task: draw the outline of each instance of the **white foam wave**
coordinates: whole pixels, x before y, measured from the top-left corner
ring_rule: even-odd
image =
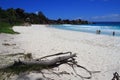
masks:
[[[68,24],[63,24],[63,26],[72,26],[74,25]]]

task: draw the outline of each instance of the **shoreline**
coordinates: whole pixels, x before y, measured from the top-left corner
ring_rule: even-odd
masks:
[[[14,35],[13,34],[15,43],[19,46],[19,49],[26,52],[27,53],[32,53],[33,57],[34,58],[38,58],[44,56],[61,52],[65,52],[70,51],[74,53],[77,53],[77,58],[76,58],[79,64],[87,68],[91,71],[100,71],[102,72],[98,74],[94,74],[92,79],[90,80],[111,80],[113,76],[113,73],[116,72],[120,73],[120,67],[119,69],[120,60],[119,55],[120,57],[120,45],[119,40],[120,42],[120,37],[116,37],[103,35],[99,35],[81,32],[70,31],[64,30],[55,29],[55,28],[46,27],[46,25],[34,25],[26,27],[20,26],[14,26],[13,29],[18,32],[20,32],[20,34]],[[75,80],[79,80],[79,78],[73,76],[65,75],[64,75],[60,77],[47,75],[48,76],[54,78],[55,80],[57,79],[68,80],[70,79]],[[60,65],[60,71],[64,71],[73,72],[66,65],[62,65],[61,67]],[[33,80],[41,74],[30,73],[32,74],[27,75]],[[78,73],[85,75],[84,71],[82,71],[78,69]]]
[[[106,26],[104,26],[104,28],[101,28],[99,25],[70,25],[70,24],[62,24],[62,26],[64,26],[64,27],[61,27],[61,25],[53,25],[53,28],[56,28],[56,29],[62,29],[62,30],[70,30],[70,31],[85,32],[86,33],[98,34],[98,31],[100,31],[100,33],[99,33],[100,35],[116,36],[116,37],[120,37],[120,32],[119,32],[120,30],[117,30],[117,29],[110,29],[108,28],[108,29],[106,29],[108,26],[106,25]],[[114,35],[113,35],[113,32],[114,32]],[[109,27],[111,27],[110,25]],[[105,29],[104,28],[105,28]]]

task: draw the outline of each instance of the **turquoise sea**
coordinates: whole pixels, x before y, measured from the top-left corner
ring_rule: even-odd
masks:
[[[69,30],[83,32],[91,33],[96,34],[96,30],[100,30],[102,32],[99,34],[103,35],[107,35],[112,36],[113,34],[113,32],[115,32],[115,36],[119,36],[120,38],[120,22],[95,22],[95,24],[81,25],[73,25],[69,24],[55,25],[50,26],[56,28],[60,29]]]

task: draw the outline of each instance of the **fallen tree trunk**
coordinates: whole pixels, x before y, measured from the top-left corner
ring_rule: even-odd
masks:
[[[4,74],[4,72],[6,73],[19,74],[21,72],[27,72],[34,71],[38,71],[43,72],[40,70],[45,69],[47,69],[57,67],[62,64],[66,64],[70,65],[73,69],[73,70],[76,74],[78,76],[83,79],[88,79],[92,78],[92,74],[94,73],[98,73],[101,71],[93,71],[95,72],[87,70],[85,67],[78,65],[74,58],[75,56],[76,58],[76,54],[74,53],[73,55],[72,52],[67,52],[65,53],[59,53],[51,55],[49,55],[36,59],[32,59],[28,61],[29,60],[22,60],[14,61],[14,63],[9,64],[0,68],[0,71],[3,71]],[[85,70],[89,73],[89,76],[88,77],[84,77],[78,74],[74,68],[73,66],[75,66],[79,68],[81,68]],[[46,58],[54,56],[58,56],[59,55],[64,55],[64,56],[60,56],[52,59],[50,60],[44,60],[44,58]],[[70,55],[65,55],[63,54],[68,54]]]
[[[68,62],[69,59],[77,56],[75,55],[77,54],[71,54],[71,55],[59,57],[55,58],[51,60],[42,60],[38,61],[34,60],[28,61],[22,61],[18,60],[20,61],[13,63],[15,64],[12,64],[17,66],[18,64],[21,65],[19,64],[25,65],[29,65],[27,66],[34,65],[42,66],[51,67],[57,67],[55,66],[62,64],[60,63],[64,63]]]
[[[67,63],[69,59],[74,58],[72,57],[76,57],[76,54],[72,54],[70,55],[59,57],[57,57],[53,59],[49,60],[39,60],[38,62],[37,58],[35,61],[34,59],[29,61],[25,60],[27,61],[23,60],[25,61],[17,60],[19,61],[14,61],[14,63],[9,64],[5,66],[2,66],[0,69],[0,70],[9,68],[18,67],[23,66],[21,67],[25,66],[29,66],[30,67],[34,65],[34,66],[47,67],[56,67],[60,65],[60,64]]]

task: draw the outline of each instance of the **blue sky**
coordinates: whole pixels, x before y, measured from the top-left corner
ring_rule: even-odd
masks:
[[[27,12],[31,12],[35,13],[39,11],[42,11],[48,18],[52,19],[56,19],[60,18],[65,19],[76,19],[80,18],[85,20],[94,21],[120,21],[120,0],[0,0],[0,7],[4,8],[2,9],[12,8],[10,7],[15,8],[21,8],[25,10]]]

